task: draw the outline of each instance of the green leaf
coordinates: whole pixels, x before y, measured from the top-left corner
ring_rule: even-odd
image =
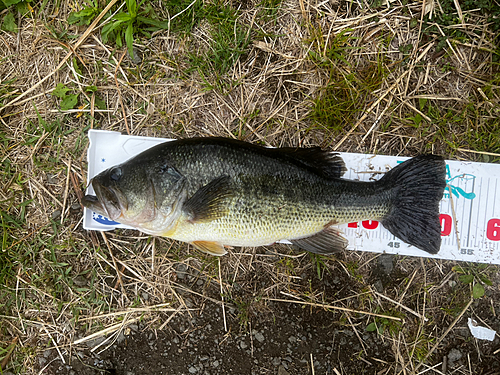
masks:
[[[135,18],[137,15],[137,4],[136,0],[126,0],[126,5],[129,12],[132,18]]]
[[[159,21],[148,18],[142,16],[138,16],[136,20],[142,23],[151,25],[156,27],[159,29],[167,29],[169,25],[168,26],[168,21]]]
[[[98,9],[90,7],[87,7],[82,10],[78,12],[72,12],[67,19],[67,22],[70,24],[89,25],[92,19],[97,15],[98,11]]]
[[[427,99],[425,98],[419,98],[419,104],[420,110],[423,110],[427,102]]]
[[[128,25],[128,26],[125,33],[125,38],[126,44],[128,48],[129,53],[132,58],[134,58],[133,51],[133,25],[131,21]]]
[[[107,109],[105,101],[100,98],[96,95],[95,97],[95,101],[94,102],[98,109],[102,110],[106,110]]]
[[[17,32],[17,27],[14,16],[12,12],[8,12],[3,18],[2,29],[9,32]]]
[[[19,3],[24,0],[1,0],[4,4],[7,8],[8,7],[15,4]]]
[[[112,18],[115,19],[116,21],[123,22],[129,21],[131,20],[131,16],[127,13],[124,13],[122,12],[117,14]]]
[[[465,284],[470,284],[474,280],[474,276],[472,275],[466,274],[464,275],[460,275],[459,278],[460,281]]]
[[[82,76],[83,75],[81,70],[79,66],[76,58],[74,56],[72,60],[73,64],[73,68],[75,69],[76,73]]]
[[[70,90],[62,83],[58,83],[56,86],[56,88],[52,91],[52,95],[62,99],[66,97],[66,93]]]
[[[73,12],[68,16],[67,20],[68,24],[72,25],[78,23],[82,21],[82,18],[78,16],[77,16],[75,12]]]
[[[419,126],[422,120],[422,116],[421,115],[417,113],[414,118],[414,122],[416,126]]]
[[[61,110],[67,110],[74,109],[77,103],[79,94],[71,94],[67,96],[61,101],[61,102],[60,106]]]
[[[479,283],[476,283],[473,288],[473,292],[472,294],[475,299],[481,298],[485,294],[485,290],[483,285]]]
[[[113,32],[113,31],[117,25],[117,23],[116,22],[112,22],[103,26],[101,33],[102,42],[105,43],[109,42],[108,41],[109,34]]]
[[[366,328],[366,331],[371,332],[373,332],[377,330],[377,326],[375,322],[370,323]]]
[[[121,48],[123,44],[122,45],[122,41],[120,33],[118,33],[116,34],[116,38],[115,42],[118,47]]]
[[[484,284],[485,284],[489,286],[491,286],[493,284],[492,281],[485,276],[481,274],[480,273],[479,278]]]
[[[97,92],[97,87],[94,85],[89,85],[91,86],[87,86],[85,89],[86,92],[91,92],[89,93]]]

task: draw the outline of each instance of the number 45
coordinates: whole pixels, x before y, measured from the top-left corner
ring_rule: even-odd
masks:
[[[388,245],[388,247],[395,248],[400,248],[400,242],[389,242]]]

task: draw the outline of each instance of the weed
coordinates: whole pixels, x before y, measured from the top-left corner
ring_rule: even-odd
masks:
[[[430,335],[425,334],[423,330],[422,331],[419,336],[415,341],[411,356],[415,355],[419,362],[424,361],[424,360],[427,356],[429,352],[430,348],[435,341],[435,338],[431,337],[428,336]]]
[[[192,30],[199,22],[203,17],[203,2],[200,0],[193,1],[189,0],[169,0],[165,1],[165,5],[171,17],[170,20],[170,29],[172,32],[189,34]]]
[[[374,321],[367,325],[366,330],[368,332],[377,332],[380,336],[387,332],[390,335],[394,337],[398,335],[402,325],[401,321],[380,317],[375,317]],[[403,314],[399,313],[391,312],[390,316],[397,316],[399,317]]]
[[[112,16],[110,22],[103,27],[101,34],[104,43],[111,39],[115,41],[119,48],[122,46],[122,36],[124,37],[130,56],[134,57],[133,46],[134,34],[138,32],[150,37],[149,31],[150,32],[168,28],[168,22],[163,22],[147,17],[151,12],[151,8],[147,7],[140,9],[146,0],[142,0],[138,5],[136,0],[126,0],[127,12],[121,12]]]
[[[81,10],[76,12],[71,12],[67,20],[68,24],[85,25],[90,25],[94,18],[98,16],[102,9],[99,8],[97,0],[88,0],[88,5]]]
[[[279,269],[287,275],[290,276],[295,276],[296,274],[296,266],[297,268],[296,262],[293,258],[284,257],[279,260],[276,265]]]
[[[5,31],[12,32],[18,32],[17,25],[14,15],[15,13],[19,14],[23,16],[31,14],[32,9],[29,4],[32,0],[0,0],[0,14],[5,13],[3,17],[2,17],[0,29]],[[7,13],[2,11],[7,10]]]
[[[258,17],[267,21],[267,20],[272,19],[276,20],[277,13],[281,5],[283,0],[260,0],[262,1],[258,4],[259,10]]]
[[[151,37],[150,33],[159,30],[166,29],[170,26],[168,21],[159,21],[151,5],[146,3],[146,0],[142,0],[138,4],[136,0],[125,0],[126,10],[115,14],[111,12],[107,19],[107,22],[101,30],[101,36],[104,43],[111,41],[115,42],[118,47],[122,47],[124,39],[129,53],[132,58],[134,57],[133,45],[134,39],[134,35],[138,33],[145,35],[147,37]],[[102,11],[98,6],[98,2],[91,0],[90,3],[81,10],[70,14],[67,20],[68,24],[87,25]]]
[[[363,109],[365,100],[371,96],[373,91],[379,88],[383,80],[388,73],[381,58],[374,62],[364,67],[353,68],[351,63],[347,62],[347,56],[355,48],[351,44],[354,39],[345,31],[334,37],[327,47],[321,32],[316,31],[312,42],[316,47],[316,51],[310,50],[310,57],[329,77],[328,82],[314,101],[309,117],[313,120],[313,127],[325,128],[337,134],[354,122],[357,116]]]
[[[235,297],[237,298],[232,299],[232,301],[236,306],[238,310],[238,319],[241,327],[246,328],[248,324],[250,321],[250,302],[244,300],[240,297]]]
[[[443,0],[439,2],[442,12],[436,12],[435,18],[431,19],[429,13],[423,18],[424,22],[422,30],[422,36],[421,43],[427,43],[429,39],[433,39],[437,41],[435,52],[439,52],[447,47],[447,41],[454,40],[468,41],[471,37],[454,26],[461,23],[453,0]],[[494,0],[466,0],[459,3],[463,14],[473,10],[483,16],[487,17],[488,21],[488,26],[493,34],[493,43],[498,42],[498,37],[500,29],[500,8]],[[480,31],[475,31],[479,35]]]
[[[470,285],[472,288],[471,293],[473,298],[477,299],[482,297],[485,293],[484,284],[489,286],[493,285],[491,281],[488,274],[488,265],[484,264],[477,264],[469,267],[455,266],[451,269],[459,275],[458,279],[462,283],[466,285]]]
[[[55,89],[52,91],[52,95],[60,99],[61,99],[60,105],[60,109],[64,111],[67,110],[74,109],[76,106],[78,101],[79,93],[73,93],[67,94],[71,90],[64,85],[63,83],[58,83]]]
[[[14,84],[16,80],[14,79],[10,79],[12,80],[0,81],[0,108],[6,103],[11,100],[12,92],[14,91],[13,84]]]
[[[247,28],[239,23],[238,18],[238,12],[230,7],[220,4],[214,4],[206,7],[204,13],[204,17],[210,25],[210,37],[208,50],[201,53],[189,53],[189,63],[190,67],[187,72],[197,71],[208,89],[218,89],[222,91],[228,90],[238,83],[228,79],[224,76],[234,65],[240,57],[245,52],[250,40]]]
[[[309,253],[312,263],[314,266],[316,270],[317,274],[319,280],[322,280],[326,269],[327,273],[329,270],[324,261],[325,257],[319,254],[311,253]]]
[[[351,275],[351,277],[352,277],[360,282],[363,282],[363,276],[359,271],[359,264],[355,262],[348,262],[344,264]]]

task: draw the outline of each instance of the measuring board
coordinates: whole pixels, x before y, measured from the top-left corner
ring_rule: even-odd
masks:
[[[453,161],[446,161],[447,186],[440,204],[442,244],[438,254],[432,255],[407,244],[397,238],[376,221],[368,221],[339,225],[349,242],[348,249],[364,251],[486,263],[500,264],[500,164]],[[89,130],[90,145],[88,151],[88,180],[107,168],[120,163],[157,144],[172,139],[154,138],[122,135],[118,132]],[[387,171],[408,158],[404,157],[385,156],[350,153],[339,153],[346,165],[347,171],[342,178],[366,181],[378,179]],[[112,221],[85,208],[83,225],[86,230],[109,230],[129,227]],[[88,193],[93,194],[92,186],[88,188]]]

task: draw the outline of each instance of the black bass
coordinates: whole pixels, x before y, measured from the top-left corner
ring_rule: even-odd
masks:
[[[364,182],[342,179],[345,167],[341,157],[318,148],[267,148],[239,141],[222,138],[192,138],[163,143],[149,149],[123,163],[100,173],[91,180],[96,196],[85,195],[83,203],[86,207],[115,221],[132,226],[148,234],[162,236],[190,243],[202,251],[222,256],[230,246],[261,246],[287,239],[301,248],[314,253],[329,254],[345,248],[347,241],[333,225],[364,220],[378,220],[394,235],[409,244],[433,254],[439,251],[441,243],[439,213],[439,204],[446,184],[444,159],[434,155],[422,155],[405,161],[388,172],[378,181]]]

